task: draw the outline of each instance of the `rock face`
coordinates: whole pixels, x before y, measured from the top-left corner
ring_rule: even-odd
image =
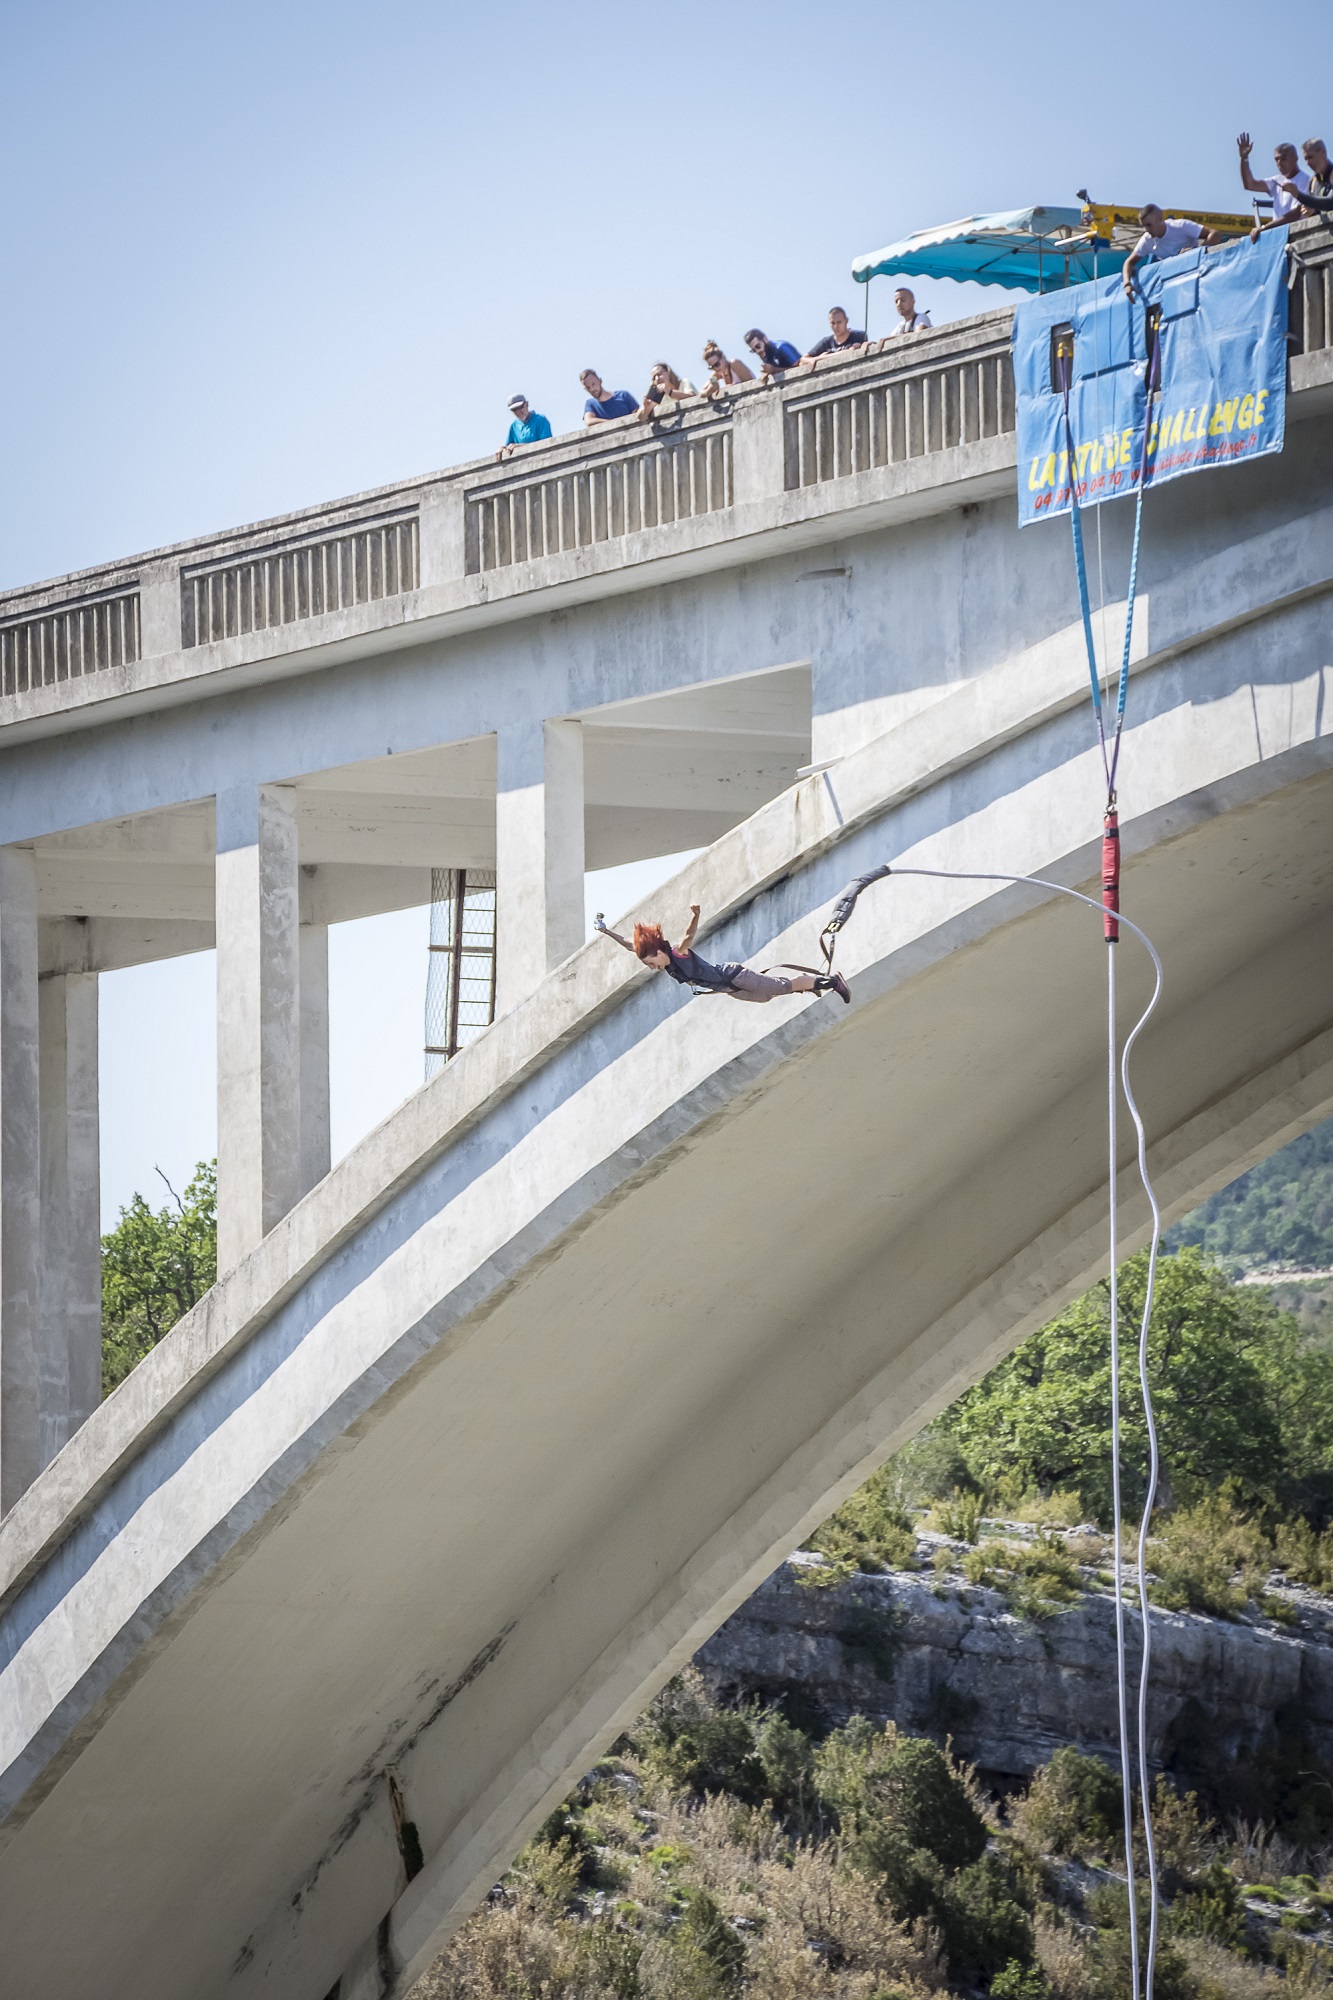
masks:
[[[999,1591],[911,1571],[861,1576],[824,1589],[799,1580],[817,1572],[817,1559],[800,1554],[774,1574],[699,1652],[695,1662],[714,1689],[729,1696],[749,1694],[812,1706],[834,1725],[856,1711],[916,1733],[953,1736],[958,1752],[996,1778],[1028,1776],[1060,1746],[1071,1743],[1114,1762],[1117,1750],[1114,1606],[1110,1596],[1092,1591],[1056,1614],[1036,1620],[1016,1617]],[[1293,1593],[1291,1625],[1153,1611],[1149,1754],[1158,1767],[1177,1768],[1206,1729],[1209,1751],[1231,1758],[1259,1752],[1285,1717],[1324,1765],[1333,1768],[1333,1619],[1321,1600]],[[1140,1654],[1138,1617],[1127,1618],[1131,1716],[1134,1711]]]

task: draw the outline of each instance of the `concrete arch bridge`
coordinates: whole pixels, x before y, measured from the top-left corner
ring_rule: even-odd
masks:
[[[1103,950],[1095,917],[1030,888],[901,879],[868,890],[838,950],[855,1004],[795,997],[760,1007],[688,996],[599,940],[539,967],[487,1034],[242,1244],[215,1288],[14,1497],[0,1530],[0,1928],[12,1991],[113,2000],[401,1996],[536,1824],[663,1680],[841,1497],[961,1388],[1098,1274],[1105,1250]],[[1333,515],[1319,489],[1329,420],[1313,405],[1280,469],[1209,474],[1164,496],[1136,650],[1123,769],[1124,905],[1161,946],[1169,986],[1137,1067],[1158,1188],[1176,1214],[1333,1108]],[[1009,499],[986,498],[1012,436],[954,443],[952,499],[922,528],[885,523],[885,494],[856,489],[872,517],[788,528],[831,555],[818,595],[875,566],[986,535],[962,672],[947,670],[924,605],[893,671],[932,682],[921,699],[863,676],[849,694],[827,768],[794,781],[785,766],[653,905],[673,925],[699,900],[710,957],[803,960],[845,880],[884,859],[1096,880],[1101,800],[1065,541],[1044,528],[1019,546]],[[35,856],[69,854],[88,766],[121,723],[106,722],[8,752],[58,804],[10,806],[0,837]],[[810,602],[810,557],[750,552],[741,590],[770,615],[773,589]],[[116,800],[130,818],[164,810],[151,713]],[[771,665],[841,660],[851,642],[821,594],[817,642]],[[177,749],[184,715],[221,742],[222,695],[163,711]],[[219,782],[217,943],[223,979],[226,866],[269,839],[225,845]],[[1120,947],[1124,1020],[1147,991],[1143,959]],[[1121,1170],[1128,1241],[1146,1229],[1127,1144]],[[1030,637],[986,658],[986,631],[1021,626]],[[524,924],[557,900],[542,869]],[[556,814],[535,821],[549,862]]]

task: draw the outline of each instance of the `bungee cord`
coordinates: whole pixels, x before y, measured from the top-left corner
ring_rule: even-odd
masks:
[[[1130,1059],[1136,1042],[1157,1007],[1165,983],[1161,959],[1149,935],[1119,909],[1119,832],[1111,812],[1103,841],[1103,895],[1101,900],[1047,878],[1004,871],[960,870],[884,864],[851,882],[838,899],[820,940],[826,966],[831,968],[838,935],[851,917],[861,893],[877,880],[896,875],[958,881],[987,881],[1035,887],[1079,903],[1102,916],[1108,963],[1107,1061],[1108,1099],[1109,1280],[1112,1448],[1112,1488],[1118,1728],[1122,1782],[1126,1876],[1130,1926],[1132,2000],[1152,2000],[1160,1917],[1160,1892],[1151,1817],[1151,1791],[1147,1744],[1147,1711],[1151,1663],[1151,1611],[1146,1582],[1146,1551],[1159,1477],[1159,1447],[1148,1370],[1148,1344],[1161,1232],[1160,1208],[1148,1169],[1146,1129],[1130,1077]],[[1120,1337],[1118,1271],[1118,1087],[1123,1088],[1136,1132],[1136,1166],[1152,1216],[1151,1246],[1136,1359],[1150,1449],[1149,1475],[1137,1538],[1137,1585],[1142,1634],[1137,1710],[1137,1773],[1144,1831],[1149,1923],[1146,1964],[1141,1965],[1134,1853],[1134,1794],[1131,1757],[1121,1515]],[[1152,992],[1120,1049],[1117,1036],[1115,950],[1122,924],[1141,942],[1155,974]]]

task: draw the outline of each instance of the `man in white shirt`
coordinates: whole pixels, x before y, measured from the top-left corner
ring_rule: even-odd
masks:
[[[907,288],[898,288],[894,295],[895,307],[899,314],[899,323],[891,330],[895,336],[930,329],[932,324],[929,312],[917,312],[914,292]]]
[[[1277,173],[1267,177],[1256,177],[1248,166],[1253,144],[1248,132],[1242,132],[1237,139],[1242,184],[1250,193],[1272,198],[1272,221],[1278,223],[1300,215],[1302,211],[1294,191],[1307,192],[1310,186],[1310,176],[1300,165],[1300,159],[1294,142],[1283,142],[1275,148],[1274,157]]]
[[[1159,261],[1201,244],[1206,248],[1225,239],[1220,234],[1186,218],[1166,218],[1158,204],[1149,203],[1139,210],[1139,218],[1145,229],[1123,267],[1123,283],[1126,294],[1133,298],[1135,273],[1140,262]]]

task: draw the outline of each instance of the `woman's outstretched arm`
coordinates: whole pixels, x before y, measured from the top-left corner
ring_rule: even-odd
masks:
[[[600,912],[594,919],[594,926],[596,930],[630,952],[635,951],[632,941],[622,936],[611,928],[605,923]]]
[[[688,952],[692,947],[700,918],[700,906],[692,903],[690,921],[678,947],[679,952]]]

